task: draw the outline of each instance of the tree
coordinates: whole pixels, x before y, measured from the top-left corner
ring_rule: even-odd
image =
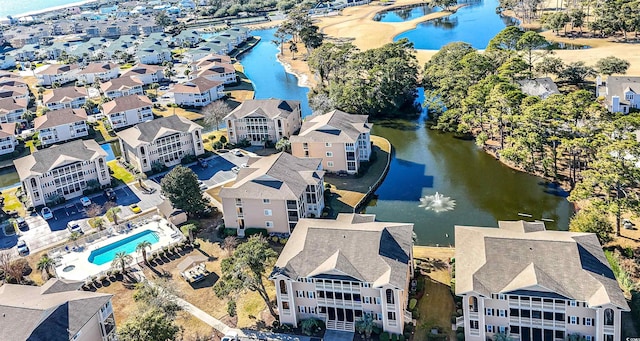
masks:
[[[292,54],[292,59],[295,59],[295,55],[298,51],[297,45],[292,39],[289,43],[289,50]]]
[[[563,28],[566,28],[566,26],[570,21],[570,17],[564,12],[555,12],[542,16],[541,21],[545,27],[550,29],[558,35],[560,30]]]
[[[500,32],[490,40],[487,46],[487,50],[516,50],[517,44],[524,32],[517,26],[508,26]]]
[[[613,231],[613,227],[607,218],[606,212],[594,207],[595,208],[582,209],[572,217],[569,226],[569,230],[575,232],[595,233],[600,243],[604,245],[612,239],[610,235]]]
[[[174,324],[173,320],[162,311],[158,309],[150,309],[140,316],[136,316],[126,321],[123,326],[118,329],[118,339],[122,341],[136,341],[140,340],[155,341],[161,341],[174,340],[180,331],[180,327]]]
[[[276,150],[280,152],[284,151],[285,152],[290,152],[291,150],[291,144],[290,140],[286,137],[284,137],[282,138],[276,142],[275,147]]]
[[[238,239],[234,236],[229,236],[224,239],[224,240],[222,244],[222,249],[230,256],[238,245]]]
[[[93,228],[95,228],[99,230],[102,230],[106,224],[104,218],[100,217],[96,217],[89,219],[88,224]]]
[[[169,26],[173,23],[173,20],[164,12],[166,11],[160,11],[155,17],[155,23],[159,26],[163,27],[163,29],[164,29]]]
[[[147,248],[150,249],[151,249],[152,244],[148,241],[143,241],[139,243],[138,243],[136,247],[136,252],[141,252],[145,264],[147,264],[148,263],[147,258]]]
[[[231,112],[231,109],[228,105],[224,100],[216,100],[205,106],[202,111],[204,122],[207,126],[212,127],[215,123],[216,130],[219,130],[219,122],[224,119],[225,116]]]
[[[546,78],[550,74],[557,76],[561,74],[565,67],[565,65],[561,59],[556,57],[550,56],[545,56],[534,66],[537,73],[544,74]]]
[[[202,192],[199,186],[197,175],[189,168],[178,165],[167,174],[161,181],[161,188],[165,195],[170,201],[175,208],[180,209],[184,211],[191,216],[200,214],[205,210],[208,204],[207,200],[203,197]]]
[[[187,224],[180,227],[180,228],[183,233],[187,238],[189,242],[189,243],[193,243],[194,239],[194,232],[197,231],[197,227],[195,224],[191,223],[192,224]]]
[[[567,80],[570,84],[579,84],[584,82],[587,77],[592,77],[596,76],[596,71],[592,67],[585,65],[585,63],[581,61],[577,62],[573,62],[567,65],[562,71],[559,75],[559,78]]]
[[[116,253],[113,260],[112,261],[111,265],[112,267],[117,269],[118,268],[124,273],[126,272],[127,266],[132,260],[133,260],[131,256],[124,251],[123,251]]]
[[[45,254],[43,255],[42,255],[37,264],[37,269],[45,273],[48,279],[51,275],[50,271],[54,268],[56,262],[47,255]]]
[[[322,92],[317,94],[310,98],[309,103],[310,107],[314,112],[314,114],[322,114],[326,113],[335,108],[335,104],[333,100],[329,97],[327,93]]]
[[[81,233],[74,231],[69,235],[68,240],[72,242],[76,242],[81,236]]]
[[[154,90],[155,90],[155,94],[157,98],[158,95],[158,92],[157,91],[160,86],[158,83],[154,82],[149,85],[149,89]]]
[[[376,325],[371,314],[367,313],[364,313],[361,318],[356,321],[355,327],[356,329],[359,333],[364,335],[367,340],[370,339],[374,326]]]
[[[602,74],[609,76],[613,74],[625,74],[630,66],[630,64],[628,61],[618,58],[614,56],[610,56],[601,59],[596,62],[596,70]]]
[[[324,325],[323,321],[319,319],[315,318],[309,318],[301,321],[301,329],[304,335],[310,336],[321,329]]]
[[[541,35],[534,31],[527,31],[519,39],[516,44],[517,49],[524,52],[524,58],[528,65],[529,69],[529,78],[533,78],[533,71],[534,63],[542,54],[533,52],[536,50],[539,50],[548,46],[548,43],[545,38]]]
[[[118,214],[121,213],[121,209],[119,206],[116,206],[109,208],[105,214],[107,218],[108,219],[112,221],[116,225],[118,225]]]
[[[516,339],[504,333],[495,333],[493,337],[493,341],[513,341]]]
[[[257,292],[264,301],[272,316],[277,317],[264,284],[267,269],[271,269],[277,255],[275,251],[269,247],[268,243],[264,237],[254,235],[249,238],[248,241],[238,246],[235,252],[231,257],[223,259],[221,265],[221,277],[215,285],[214,290],[216,295],[221,298],[247,290]]]
[[[139,304],[144,304],[145,308],[150,309],[159,309],[170,318],[175,318],[178,312],[182,310],[182,308],[178,303],[176,289],[171,284],[173,283],[166,280],[160,280],[155,282],[145,281],[136,284],[136,290],[132,298]]]

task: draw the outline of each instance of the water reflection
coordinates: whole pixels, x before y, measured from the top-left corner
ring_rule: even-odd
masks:
[[[405,7],[398,9],[391,10],[380,12],[374,16],[373,20],[383,22],[401,22],[415,19],[432,13],[441,11],[441,7],[436,7],[429,4],[418,4],[414,5]]]

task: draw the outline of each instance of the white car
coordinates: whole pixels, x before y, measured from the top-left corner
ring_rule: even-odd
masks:
[[[25,256],[29,254],[29,249],[26,243],[23,239],[19,239],[17,243],[17,247],[18,253],[20,256]]]
[[[236,332],[232,332],[230,333],[225,335],[221,340],[222,341],[238,341],[238,335]]]
[[[41,211],[42,217],[46,220],[48,220],[54,218],[54,216],[50,208],[46,207],[43,207]]]
[[[88,197],[82,197],[80,200],[80,201],[83,206],[83,207],[87,207],[91,205],[92,202],[91,201]]]
[[[198,181],[199,186],[200,190],[203,190],[204,191],[208,189],[208,187],[204,182],[200,181]]]
[[[232,154],[236,156],[241,157],[245,155],[238,149],[235,149],[231,151]]]

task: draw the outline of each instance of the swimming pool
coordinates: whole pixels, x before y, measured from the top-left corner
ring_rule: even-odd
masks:
[[[159,237],[156,231],[146,230],[95,250],[90,253],[88,260],[91,263],[98,265],[102,265],[112,261],[118,252],[124,252],[127,254],[133,253],[140,242],[147,241],[153,244],[159,242]]]

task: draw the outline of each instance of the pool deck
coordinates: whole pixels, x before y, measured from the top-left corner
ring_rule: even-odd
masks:
[[[159,220],[150,220],[143,224],[137,227],[124,232],[119,233],[114,231],[111,236],[88,245],[68,252],[53,256],[57,260],[55,269],[59,278],[68,280],[83,281],[92,276],[95,276],[112,268],[111,261],[101,265],[92,264],[88,259],[92,251],[121,240],[146,230],[157,232],[159,241],[151,245],[151,249],[146,250],[148,254],[161,249],[182,239],[182,234],[174,230],[170,227],[164,218]],[[132,264],[142,261],[141,254],[134,251],[131,255],[133,259]],[[65,272],[63,269],[69,266],[76,266],[73,270]]]

